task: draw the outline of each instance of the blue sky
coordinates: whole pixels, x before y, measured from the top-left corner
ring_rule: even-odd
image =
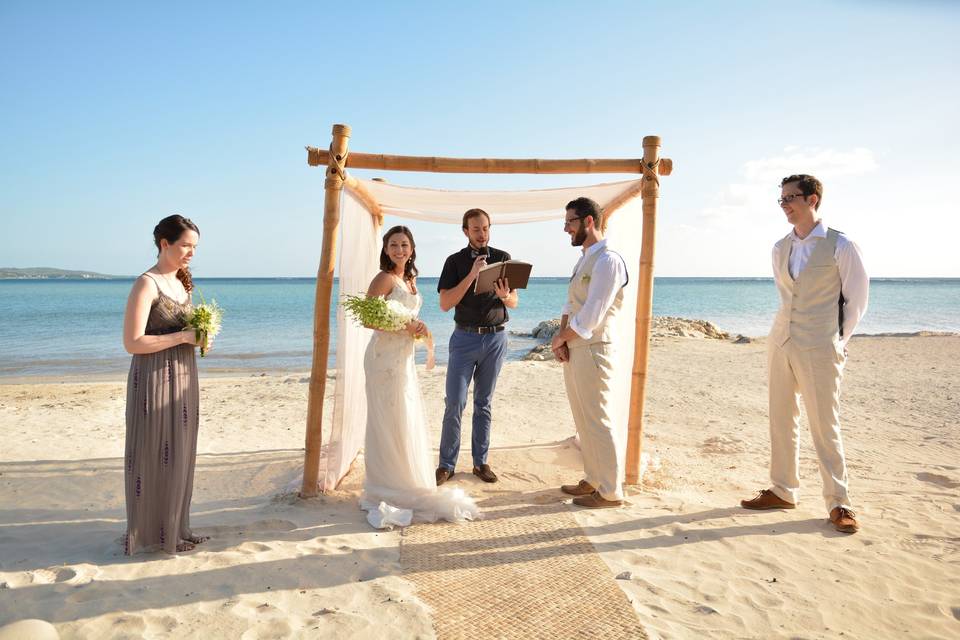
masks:
[[[0,213],[5,240],[0,247],[0,266],[50,266],[134,275],[154,261],[150,233],[158,219],[177,211],[197,221],[203,234],[193,271],[199,276],[306,276],[315,274],[321,239],[323,172],[306,165],[303,145],[327,146],[332,122],[352,125],[351,149],[375,153],[497,157],[638,157],[643,135],[658,134],[676,169],[664,180],[658,227],[657,274],[670,276],[767,276],[771,243],[789,231],[775,202],[782,174],[812,172],[825,180],[824,219],[859,243],[872,276],[960,276],[956,239],[960,234],[954,182],[959,169],[960,4],[945,2],[725,2],[645,3],[638,2],[332,3],[57,3],[4,1],[0,6]],[[577,257],[557,224],[495,227],[493,243],[535,263],[539,275],[565,275]],[[622,176],[465,176],[357,171],[360,176],[385,175],[391,182],[447,188],[532,188],[618,179]],[[457,227],[414,223],[422,274],[436,275],[446,255],[463,245]]]

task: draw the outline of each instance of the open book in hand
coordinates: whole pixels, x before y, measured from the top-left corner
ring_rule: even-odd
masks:
[[[493,292],[495,282],[500,279],[507,279],[510,290],[526,288],[532,268],[530,263],[514,260],[490,264],[479,271],[474,288],[474,294]]]

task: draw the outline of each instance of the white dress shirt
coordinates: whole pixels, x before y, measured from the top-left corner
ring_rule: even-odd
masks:
[[[858,246],[843,234],[839,233],[834,257],[837,263],[841,282],[841,292],[844,299],[843,328],[841,344],[846,345],[867,308],[869,291],[869,280],[862,261],[862,255]],[[803,270],[818,240],[827,236],[827,228],[820,219],[811,232],[803,239],[799,238],[794,230],[791,234],[792,240],[789,259],[789,273],[795,279]],[[775,244],[773,251],[773,269],[775,277],[780,273],[781,257]]]
[[[623,260],[617,253],[607,252],[596,259],[588,285],[587,300],[577,313],[568,320],[568,326],[583,339],[590,339],[594,331],[612,305],[617,294],[627,281],[627,270]],[[574,270],[573,278],[579,277],[581,267],[587,257],[606,248],[608,242],[604,239],[583,250],[582,255]],[[562,315],[568,315],[570,310],[569,302],[563,306]]]

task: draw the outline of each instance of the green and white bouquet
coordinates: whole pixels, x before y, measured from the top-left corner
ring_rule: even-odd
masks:
[[[367,327],[384,331],[400,331],[405,329],[406,325],[416,317],[412,311],[396,300],[386,300],[384,296],[370,297],[363,295],[356,295],[344,294],[342,305],[357,323]]]
[[[384,296],[368,297],[362,294],[358,295],[344,294],[342,304],[345,311],[360,325],[377,330],[394,332],[404,330],[409,322],[416,319],[416,315],[412,311],[397,300],[387,300]],[[434,365],[434,347],[432,334],[428,334],[424,336],[415,336],[416,341],[425,343],[428,351],[426,369],[432,369]]]
[[[200,356],[204,358],[209,345],[209,341],[219,333],[222,325],[223,310],[213,298],[208,304],[201,295],[201,304],[191,306],[185,314],[184,319],[186,326],[195,330],[196,339],[200,347]]]

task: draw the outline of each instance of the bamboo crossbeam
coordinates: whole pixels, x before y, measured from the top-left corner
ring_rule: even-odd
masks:
[[[643,417],[649,356],[649,342],[652,318],[653,277],[656,217],[659,195],[659,180],[650,172],[644,176],[641,189],[643,225],[636,314],[634,356],[632,373],[625,476],[626,484],[636,484],[641,480],[639,475],[642,445]],[[647,136],[643,138],[644,160],[648,167],[659,167],[660,138],[656,136]],[[672,167],[671,163],[666,168],[668,174]]]
[[[378,226],[382,226],[384,216],[383,211],[381,206],[374,196],[365,185],[352,175],[347,174],[344,181],[344,187],[351,192],[370,214],[374,216],[377,220]]]
[[[305,446],[303,482],[301,490],[301,497],[312,497],[317,495],[322,439],[322,420],[329,347],[329,321],[336,255],[341,193],[345,177],[342,167],[342,158],[346,155],[350,129],[347,125],[334,125],[332,132],[333,139],[329,153],[332,157],[325,182],[325,197],[322,245],[315,294],[312,366],[309,386]]]
[[[619,173],[642,173],[641,159],[512,159],[490,158],[460,158],[388,155],[351,152],[346,159],[346,167],[353,169],[363,169],[447,173],[492,173],[509,174],[513,173],[546,174]],[[326,165],[330,159],[328,150],[307,146],[308,164],[312,166]]]

